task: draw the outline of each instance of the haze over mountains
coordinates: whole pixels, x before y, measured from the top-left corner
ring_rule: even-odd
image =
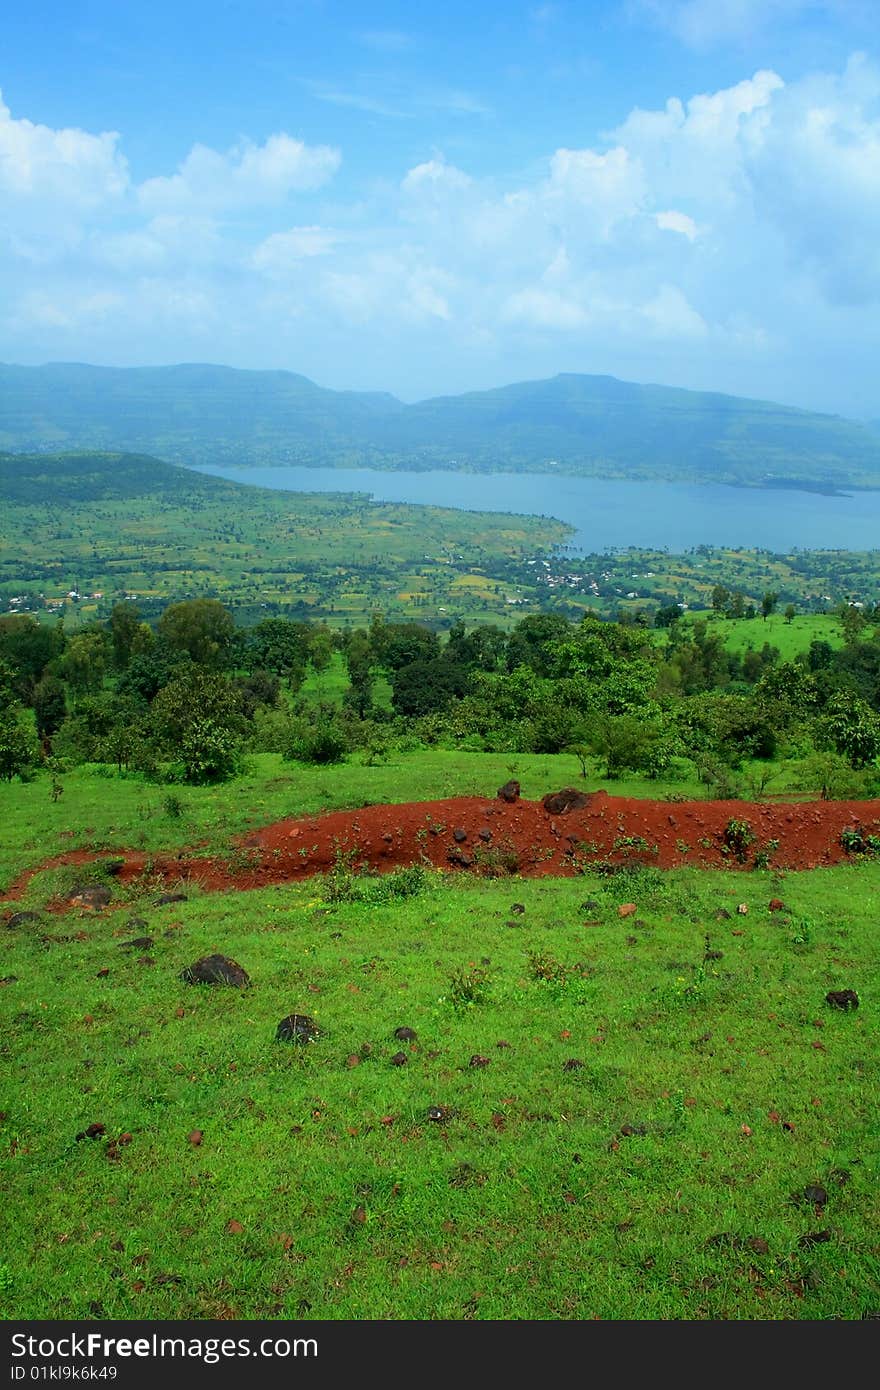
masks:
[[[574,374],[405,405],[390,394],[330,391],[293,372],[245,370],[197,364],[150,368],[113,368],[61,362],[40,367],[0,366],[0,449],[13,451],[116,450],[148,454],[182,465],[306,464],[311,466],[552,472],[659,481],[725,482],[759,486],[780,483],[820,488],[880,486],[880,437],[861,423],[764,401]]]

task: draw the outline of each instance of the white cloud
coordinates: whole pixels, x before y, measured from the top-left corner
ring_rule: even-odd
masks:
[[[654,219],[658,227],[662,230],[668,230],[682,235],[692,242],[696,239],[698,232],[697,225],[691,217],[684,213],[674,210],[667,210],[654,213]]]
[[[319,226],[292,227],[286,232],[272,234],[257,246],[252,257],[252,263],[256,269],[271,274],[283,274],[298,265],[302,260],[329,254],[340,239],[338,233]]]
[[[641,313],[654,334],[666,338],[704,338],[708,331],[707,325],[702,317],[688,302],[684,294],[675,285],[663,284],[658,291],[643,307]]]
[[[766,68],[720,90],[672,97],[652,110],[634,109],[604,138],[562,144],[518,177],[487,177],[470,169],[465,144],[456,164],[436,150],[381,183],[326,203],[307,196],[330,180],[341,162],[338,149],[277,134],[260,144],[244,140],[226,154],[197,145],[176,171],[133,187],[118,136],[33,126],[0,107],[0,299],[8,308],[0,355],[132,360],[181,360],[188,354],[251,365],[285,364],[314,375],[328,362],[340,384],[372,383],[403,391],[418,374],[426,390],[446,388],[444,373],[494,379],[580,369],[711,386],[817,404],[831,379],[876,401],[876,313],[880,292],[880,69],[858,54],[841,71],[787,82]],[[847,366],[829,374],[829,360]]]
[[[75,128],[57,130],[22,119],[14,119],[0,92],[0,190],[8,200],[5,211],[24,201],[53,199],[63,206],[88,209],[118,198],[127,190],[129,179],[127,163],[117,148],[119,136],[115,131],[94,135]]]
[[[502,307],[502,318],[509,322],[521,322],[537,328],[571,330],[581,328],[586,324],[588,316],[580,306],[557,291],[538,287],[518,291],[509,297]]]
[[[310,146],[284,133],[275,133],[260,146],[245,139],[224,155],[201,144],[194,146],[174,176],[153,178],[140,185],[138,195],[141,205],[150,212],[193,208],[201,212],[271,205],[285,202],[293,193],[315,190],[332,178],[342,161],[339,150],[326,145]]]

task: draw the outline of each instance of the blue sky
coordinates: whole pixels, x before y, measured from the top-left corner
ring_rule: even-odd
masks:
[[[124,366],[200,360],[297,371],[334,388],[384,389],[408,400],[574,371],[758,396],[859,416],[880,416],[880,53],[877,0],[475,0],[424,6],[336,0],[29,1],[0,19],[0,361],[76,360]]]

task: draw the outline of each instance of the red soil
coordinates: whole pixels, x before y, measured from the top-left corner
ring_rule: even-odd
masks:
[[[660,802],[612,797],[596,790],[584,808],[553,815],[539,802],[473,798],[367,807],[281,821],[246,836],[231,857],[200,858],[194,851],[162,859],[124,850],[115,853],[125,861],[118,877],[130,881],[150,869],[160,893],[163,885],[192,881],[210,889],[241,889],[301,879],[331,869],[342,855],[354,865],[382,872],[415,863],[490,876],[514,872],[526,876],[571,876],[597,860],[606,864],[652,864],[665,868],[691,863],[703,867],[753,867],[755,854],[765,850],[774,868],[807,869],[847,860],[839,837],[845,828],[859,828],[863,834],[880,834],[880,801],[765,804],[728,801]],[[740,861],[728,829],[730,821],[747,823],[752,837]],[[42,867],[90,862],[99,857],[75,851],[57,856]],[[5,897],[14,899],[35,870],[15,882]]]

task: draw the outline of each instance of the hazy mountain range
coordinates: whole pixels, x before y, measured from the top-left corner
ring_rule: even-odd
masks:
[[[62,362],[38,367],[0,366],[0,448],[11,451],[106,450],[151,454],[178,464],[303,464],[312,466],[493,471],[542,471],[636,479],[733,482],[759,487],[773,482],[827,489],[849,486],[880,486],[880,435],[860,422],[763,401],[617,380],[613,377],[566,374],[545,380],[405,404],[389,394],[328,390],[293,372],[242,370],[205,364],[150,368],[110,368]]]

